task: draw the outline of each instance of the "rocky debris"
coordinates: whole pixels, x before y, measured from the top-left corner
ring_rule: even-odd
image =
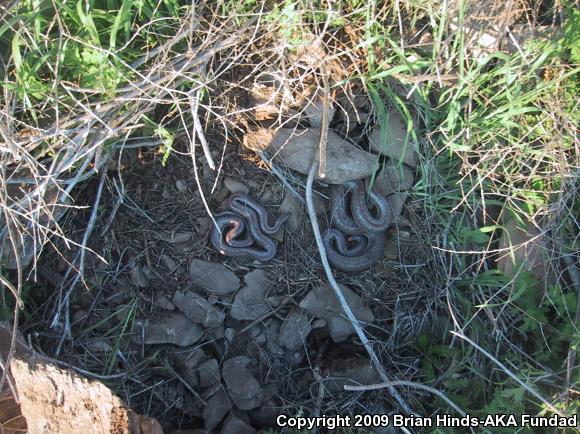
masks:
[[[303,130],[289,129],[270,130],[262,129],[247,133],[244,137],[244,146],[253,150],[264,151],[271,155],[274,155],[290,168],[304,174],[308,173],[313,159],[318,149],[320,132],[317,127]],[[376,157],[345,141],[332,131],[328,131],[327,150],[327,171],[324,181],[333,184],[341,184],[349,180],[366,178],[375,170]]]
[[[228,394],[231,399],[240,410],[249,410],[258,407],[261,403],[264,397],[264,392],[258,382],[251,373],[247,367],[252,360],[244,356],[238,356],[225,361],[222,368],[222,377],[225,382]]]
[[[193,285],[198,285],[207,291],[219,295],[227,295],[236,291],[240,285],[240,280],[236,275],[220,263],[210,262],[198,259],[193,259],[190,264],[189,269],[189,276]]]
[[[234,178],[226,177],[224,180],[224,185],[229,191],[229,192],[233,194],[238,193],[242,193],[247,194],[249,191],[249,187],[244,184],[243,183],[233,179]]]
[[[330,335],[333,341],[337,343],[342,342],[348,338],[354,331],[350,323],[346,317],[338,300],[333,290],[325,285],[319,287],[311,290],[304,298],[299,305],[313,316],[324,319],[328,325]],[[372,323],[374,320],[374,316],[371,310],[363,304],[362,299],[349,288],[341,284],[338,284],[344,295],[356,318],[363,323]]]
[[[91,352],[102,353],[107,353],[112,351],[113,349],[111,345],[104,341],[94,341],[96,342],[91,342],[86,345],[87,350]]]
[[[387,125],[385,127],[384,136],[383,140],[383,126],[379,125],[375,126],[369,137],[369,143],[374,150],[393,159],[396,164],[401,160],[406,164],[414,168],[417,166],[418,158],[412,139],[411,134],[407,134],[407,127],[401,115],[398,112],[394,111],[389,113]]]
[[[200,326],[189,321],[185,315],[175,312],[165,313],[162,319],[146,319],[141,323],[144,330],[144,344],[174,344],[183,347],[192,345],[201,339],[204,330]]]
[[[221,385],[218,390],[207,400],[207,404],[202,411],[202,416],[206,428],[210,432],[214,430],[231,410],[231,404],[227,394]]]
[[[254,434],[258,432],[255,429],[241,419],[237,417],[233,414],[230,414],[223,424],[221,434]]]
[[[269,283],[265,271],[261,269],[257,269],[245,275],[244,280],[245,284],[235,295],[230,312],[231,317],[238,320],[254,320],[258,318],[268,311],[270,307],[266,301],[266,291]]]
[[[286,318],[282,323],[279,333],[278,344],[290,350],[294,351],[298,350],[304,346],[306,340],[312,329],[310,319],[304,310],[297,308],[293,308],[288,314]]]
[[[405,192],[411,189],[413,185],[415,173],[411,168],[404,164],[399,165],[391,160],[389,160],[385,165],[376,178],[373,187],[375,191],[383,196],[387,196],[397,192]]]
[[[166,310],[172,311],[176,309],[175,305],[164,295],[160,295],[154,299],[153,304],[156,306]]]
[[[394,218],[397,219],[401,214],[403,210],[404,205],[407,200],[409,196],[409,192],[401,192],[397,193],[394,193],[386,198],[393,212]]]
[[[210,387],[218,383],[221,379],[220,375],[219,366],[217,360],[212,358],[206,361],[199,365],[198,370],[199,380],[199,384],[201,388],[205,388]]]
[[[286,223],[289,229],[293,231],[297,231],[301,226],[302,221],[304,213],[304,209],[302,204],[300,200],[294,195],[288,191],[285,196],[280,205],[280,213],[287,213],[289,217]]]
[[[331,361],[328,371],[326,386],[330,392],[334,393],[343,391],[345,385],[366,385],[378,383],[382,380],[376,371],[372,366],[370,360],[359,358],[338,358]]]
[[[200,381],[198,370],[198,366],[210,359],[202,348],[198,348],[192,351],[182,350],[173,352],[173,358],[176,366],[182,376],[192,388],[196,389],[199,387]]]
[[[285,353],[278,343],[281,325],[280,321],[276,319],[272,319],[267,322],[267,330],[266,334],[267,342],[267,349],[271,354],[279,356],[283,356]]]
[[[147,288],[149,285],[149,279],[146,274],[143,265],[139,263],[139,261],[135,259],[130,260],[128,265],[132,284],[140,288]]]
[[[225,317],[224,313],[220,311],[212,305],[203,297],[190,291],[177,291],[174,296],[173,301],[179,311],[186,315],[187,318],[192,322],[200,324],[207,328],[213,328],[218,326],[223,323]]]

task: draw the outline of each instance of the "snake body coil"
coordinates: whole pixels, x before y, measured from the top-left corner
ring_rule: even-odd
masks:
[[[216,223],[211,229],[210,240],[213,246],[224,255],[235,257],[243,256],[262,261],[269,261],[275,256],[277,248],[277,242],[270,237],[279,230],[288,217],[285,213],[279,217],[274,224],[270,225],[267,211],[263,205],[244,194],[239,193],[231,196],[226,204],[229,209],[214,216]]]
[[[322,236],[329,261],[336,269],[347,272],[355,272],[367,270],[382,257],[386,241],[386,231],[390,225],[393,215],[391,207],[384,197],[372,192],[368,195],[368,201],[363,181],[358,180],[345,183],[343,187],[333,186],[331,192],[332,212],[331,227],[324,232]],[[376,213],[370,212],[373,206]]]

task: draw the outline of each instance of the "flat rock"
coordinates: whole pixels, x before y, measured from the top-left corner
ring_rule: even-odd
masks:
[[[297,308],[293,308],[289,313],[283,322],[279,332],[278,340],[278,344],[285,347],[290,350],[296,351],[303,347],[306,339],[312,330],[311,322],[307,314],[304,310]]]
[[[290,168],[304,174],[308,173],[315,155],[318,149],[320,134],[320,128],[310,128],[305,130],[287,129],[271,130],[265,129],[249,132],[244,136],[244,146],[253,150],[264,151],[280,160]],[[332,131],[329,130],[327,144],[327,169],[324,181],[331,184],[341,184],[349,180],[365,178],[373,172],[376,166],[377,157],[360,149],[344,140]]]
[[[241,419],[237,417],[232,414],[230,414],[224,423],[222,427],[221,434],[254,434],[258,432],[256,430]]]
[[[369,137],[369,143],[374,150],[393,159],[397,163],[402,160],[406,164],[414,168],[417,166],[418,158],[410,133],[408,136],[406,125],[402,117],[398,112],[394,111],[389,113],[388,121],[384,133],[381,125],[377,125],[372,131]]]
[[[203,297],[190,291],[177,291],[174,296],[173,301],[179,311],[186,315],[187,318],[192,322],[200,324],[207,328],[213,328],[222,324],[225,317],[225,314],[216,308]]]
[[[328,371],[328,376],[329,380],[326,382],[326,386],[330,392],[334,393],[343,391],[345,385],[363,385],[379,383],[381,381],[380,377],[376,371],[372,366],[369,359],[351,358],[342,359],[332,360]]]
[[[210,432],[214,430],[231,410],[231,405],[227,395],[223,388],[221,388],[207,401],[207,405],[203,408],[202,415],[206,429]]]
[[[399,165],[391,160],[389,160],[377,176],[373,185],[373,189],[378,193],[384,196],[387,196],[393,193],[409,191],[413,185],[415,173],[413,169],[404,164]]]
[[[226,385],[228,394],[239,410],[248,410],[259,407],[264,397],[264,392],[258,382],[250,372],[247,367],[251,360],[244,356],[238,356],[225,361],[223,364],[221,373]]]
[[[266,300],[266,292],[269,282],[263,269],[257,269],[245,275],[244,280],[245,284],[236,294],[229,314],[235,319],[240,320],[255,320],[268,311],[270,307]]]
[[[229,177],[224,178],[224,185],[232,194],[239,193],[243,193],[248,194],[249,190],[248,186],[247,186],[241,182]]]
[[[301,202],[295,195],[288,191],[285,196],[280,205],[280,212],[288,213],[287,227],[293,231],[298,231],[302,224],[304,212],[304,208]]]
[[[325,285],[321,286],[310,291],[300,303],[300,307],[304,309],[314,316],[325,320],[328,325],[330,335],[333,341],[337,343],[341,342],[347,339],[354,331],[343,310],[333,290]],[[363,304],[362,299],[349,288],[339,283],[339,285],[348,303],[356,318],[360,321],[362,326],[366,323],[372,323],[374,320],[374,316],[371,310]]]
[[[169,312],[164,314],[163,318],[159,319],[147,319],[143,321],[144,335],[144,344],[174,344],[183,347],[192,345],[201,339],[204,330],[200,326],[189,321],[186,316],[181,313],[173,312]]]
[[[227,295],[236,291],[240,285],[240,280],[236,275],[220,263],[210,262],[198,259],[193,259],[190,264],[189,269],[189,276],[193,285],[197,285],[210,292],[219,295]]]
[[[198,370],[200,387],[205,388],[210,387],[218,383],[221,379],[220,375],[219,366],[217,360],[213,358],[199,365]]]

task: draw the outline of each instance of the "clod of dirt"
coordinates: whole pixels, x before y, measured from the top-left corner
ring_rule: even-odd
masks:
[[[238,193],[242,193],[247,194],[249,191],[249,187],[244,184],[232,178],[228,177],[226,177],[224,181],[224,185],[229,191],[229,192],[233,194]]]
[[[258,382],[247,368],[251,360],[244,356],[238,356],[225,361],[222,368],[222,376],[226,384],[228,394],[239,410],[250,410],[259,406],[264,398],[264,392]]]
[[[293,231],[296,231],[300,228],[303,221],[303,206],[300,200],[294,195],[291,192],[287,192],[285,196],[280,205],[280,213],[287,213],[289,217],[287,221],[288,228]]]
[[[342,342],[348,338],[354,331],[348,319],[344,318],[343,310],[333,290],[324,285],[311,290],[298,305],[307,311],[312,315],[326,320],[331,338],[336,343]],[[363,323],[372,323],[374,320],[374,316],[371,310],[363,304],[362,299],[349,288],[339,283],[339,285],[353,313],[358,320]]]
[[[307,175],[318,148],[320,137],[320,128],[310,128],[304,130],[288,129],[270,130],[262,129],[250,132],[245,135],[243,140],[244,146],[253,150],[263,151],[275,156],[292,169]],[[375,164],[375,157],[345,141],[332,131],[329,131],[326,148],[327,156],[327,169],[324,181],[333,184],[341,184],[350,180],[365,178],[373,172]]]
[[[189,321],[200,324],[207,328],[213,328],[218,326],[223,323],[225,317],[224,313],[220,311],[211,304],[203,297],[190,291],[177,291],[174,296],[173,301],[179,311],[185,315]]]
[[[389,160],[377,176],[373,185],[373,189],[378,193],[384,196],[388,196],[393,193],[400,192],[406,192],[413,186],[414,176],[415,176],[414,171],[403,163],[400,167],[396,162]]]
[[[205,426],[209,432],[214,430],[231,410],[231,404],[225,391],[220,387],[216,392],[207,402],[207,404],[204,408],[202,414]]]
[[[189,276],[193,285],[197,285],[210,292],[219,295],[227,295],[232,293],[238,289],[240,285],[240,280],[235,274],[219,263],[215,263],[197,259],[193,259],[190,264],[189,269]]]
[[[199,384],[201,388],[205,388],[210,387],[218,383],[221,379],[220,375],[219,366],[217,360],[213,358],[199,365],[198,369],[199,379]]]
[[[380,377],[374,368],[373,368],[369,359],[353,358],[340,358],[332,360],[328,372],[326,386],[329,391],[333,393],[344,391],[344,385],[368,385],[377,383],[381,381]]]
[[[180,313],[173,312],[165,313],[162,319],[147,319],[142,322],[144,330],[144,344],[174,344],[183,347],[189,346],[200,340],[203,334],[203,330],[200,326],[189,321],[186,316]]]
[[[407,134],[407,129],[404,120],[398,112],[393,111],[389,113],[388,122],[384,127],[384,132],[382,125],[376,125],[369,137],[369,143],[374,150],[393,159],[397,163],[402,159],[404,163],[414,168],[417,166],[418,156],[414,148],[410,134]]]
[[[295,351],[303,347],[306,340],[312,329],[310,319],[305,311],[298,308],[296,308],[291,310],[283,322],[279,332],[278,344],[285,347],[290,350]]]
[[[266,274],[264,270],[258,269],[246,274],[244,278],[245,285],[238,291],[235,297],[229,314],[235,319],[240,320],[255,320],[267,312],[270,308],[266,301],[266,291],[269,283]]]
[[[221,434],[254,434],[258,432],[249,425],[239,418],[232,414],[230,414],[224,423],[222,427]]]

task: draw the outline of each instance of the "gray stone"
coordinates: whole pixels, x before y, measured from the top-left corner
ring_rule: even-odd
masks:
[[[290,350],[295,351],[303,348],[305,341],[312,329],[310,319],[304,310],[297,308],[291,310],[283,322],[279,333],[278,344],[285,347]]]
[[[202,328],[198,325],[191,322],[183,314],[174,312],[165,313],[162,319],[147,319],[143,321],[144,335],[144,344],[174,344],[183,347],[192,345],[201,339],[203,332]]]
[[[285,354],[284,350],[278,345],[279,335],[281,325],[280,321],[274,319],[269,322],[267,328],[267,348],[270,353],[275,355],[282,356]]]
[[[232,293],[238,289],[240,285],[240,281],[236,275],[221,264],[205,261],[198,259],[193,259],[190,264],[189,271],[189,276],[193,284],[197,285],[210,292],[219,295],[227,295]]]
[[[247,274],[244,279],[245,284],[236,294],[233,301],[230,313],[231,317],[238,320],[255,320],[267,312],[271,308],[266,300],[266,290],[269,283],[265,272],[261,269],[257,269]]]
[[[297,231],[301,226],[303,222],[304,209],[301,202],[295,195],[288,191],[285,196],[280,205],[280,212],[288,213],[287,227],[293,231]]]
[[[374,368],[373,368],[369,359],[350,358],[342,359],[332,360],[328,371],[328,379],[326,383],[326,387],[330,392],[334,393],[343,391],[345,385],[365,385],[378,383],[381,381],[380,377]]]
[[[264,397],[264,392],[258,382],[250,372],[247,367],[251,360],[244,356],[240,356],[224,361],[222,369],[222,377],[226,384],[228,395],[240,410],[249,410],[258,407],[261,403]]]
[[[179,311],[186,315],[189,320],[202,325],[207,328],[211,328],[216,327],[223,323],[225,317],[224,313],[220,311],[212,305],[203,297],[190,291],[177,291],[174,296],[173,301]]]
[[[230,414],[224,423],[222,427],[221,434],[254,434],[258,432],[252,427],[239,418],[231,414]]]
[[[249,192],[249,188],[244,184],[243,183],[233,179],[234,178],[226,177],[224,181],[224,184],[227,189],[233,194],[238,193],[242,193],[246,194]]]
[[[292,169],[304,174],[308,173],[314,157],[318,151],[320,128],[311,128],[303,130],[282,128],[277,130],[261,129],[256,131],[248,132],[244,137],[244,146],[253,150],[264,151],[275,157],[273,161],[280,161]],[[332,131],[329,131],[326,146],[326,173],[325,182],[333,184],[341,184],[349,180],[366,178],[376,169],[376,157],[347,142]]]
[[[163,309],[167,310],[172,311],[176,309],[174,304],[164,295],[162,295],[155,298],[153,304]]]
[[[218,383],[221,380],[218,361],[213,358],[199,365],[198,370],[200,387],[205,388],[210,387]]]
[[[381,195],[386,196],[396,192],[402,192],[410,190],[413,185],[415,171],[404,164],[399,165],[391,160],[385,164],[385,165],[376,178],[372,188]]]
[[[374,128],[369,137],[369,143],[374,150],[393,159],[397,163],[401,160],[406,164],[414,168],[417,167],[418,157],[414,147],[413,140],[411,134],[407,134],[407,130],[406,125],[401,115],[398,112],[394,111],[389,113],[387,125],[385,125],[384,140],[382,140],[382,126],[378,125]]]
[[[344,341],[354,332],[350,322],[346,317],[340,304],[333,290],[323,284],[321,286],[310,291],[300,303],[300,307],[304,309],[314,316],[325,320],[328,324],[329,332],[333,341],[337,343]],[[374,317],[371,310],[363,304],[362,299],[349,288],[343,285],[339,284],[341,290],[356,318],[363,323],[373,323]]]
[[[220,388],[208,401],[202,412],[202,416],[206,427],[209,431],[213,431],[230,411],[231,409],[231,405],[227,395],[223,388]]]

